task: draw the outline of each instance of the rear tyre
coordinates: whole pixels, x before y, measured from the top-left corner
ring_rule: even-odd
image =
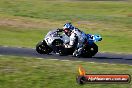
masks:
[[[92,56],[92,54],[90,50],[90,46],[87,45],[86,47],[85,45],[81,53],[81,56],[87,58],[91,58]]]
[[[98,51],[98,46],[94,43],[91,45],[87,45],[83,48],[81,56],[82,55],[83,57],[87,57],[90,58],[95,55]]]
[[[94,42],[90,47],[91,55],[94,56],[98,51],[98,47]]]
[[[45,41],[41,42],[39,42],[36,46],[36,51],[40,54],[48,54],[52,52],[52,49],[47,45]]]

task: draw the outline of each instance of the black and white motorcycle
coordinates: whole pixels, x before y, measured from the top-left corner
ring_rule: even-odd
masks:
[[[60,55],[72,55],[75,49],[75,47],[71,48],[64,48],[64,44],[70,43],[69,42],[70,40],[68,36],[64,33],[63,34],[63,30],[61,29],[57,29],[55,30],[49,31],[42,41],[39,42],[36,46],[36,51],[41,54],[47,54],[52,53],[50,52],[56,53]],[[100,35],[96,35],[88,34],[88,41],[85,43],[82,51],[81,54],[82,57],[91,57],[95,55],[98,51],[98,46],[94,43],[102,40],[102,37]]]

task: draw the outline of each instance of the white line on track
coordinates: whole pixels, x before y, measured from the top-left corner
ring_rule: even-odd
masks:
[[[100,63],[103,64],[111,64],[109,63]]]
[[[109,64],[112,65],[118,65],[116,64]]]
[[[58,59],[48,59],[51,60],[60,60]]]
[[[2,55],[0,55],[0,56],[4,56]]]
[[[82,61],[74,61],[77,62],[84,62]]]
[[[91,63],[96,63],[94,62],[88,62]]]
[[[3,46],[1,47],[10,47],[5,45]]]
[[[38,59],[45,59],[43,58],[35,58]]]
[[[24,48],[22,47],[16,47],[19,48]]]
[[[69,60],[59,60],[62,61],[71,61]]]

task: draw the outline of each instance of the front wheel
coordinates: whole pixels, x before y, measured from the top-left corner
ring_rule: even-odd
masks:
[[[43,42],[39,42],[36,46],[36,51],[41,54],[48,54],[52,52],[52,49],[47,45],[45,41],[41,41]]]

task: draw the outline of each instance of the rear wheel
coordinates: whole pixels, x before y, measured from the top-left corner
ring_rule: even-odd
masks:
[[[41,42],[39,42],[36,46],[36,51],[41,54],[48,54],[52,52],[52,49],[47,45],[45,41]]]
[[[81,56],[83,57],[87,57],[88,58],[92,57],[91,51],[90,50],[90,46],[84,46],[83,51],[82,49]]]
[[[94,43],[90,46],[90,50],[93,57],[98,51],[98,46]]]
[[[82,54],[80,54],[84,57],[89,57],[89,58],[95,55],[98,51],[98,47],[94,42],[92,45],[88,45],[84,46],[83,51],[82,49]]]

